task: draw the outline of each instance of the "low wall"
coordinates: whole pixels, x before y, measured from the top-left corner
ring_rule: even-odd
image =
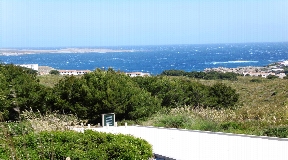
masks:
[[[135,126],[130,126],[124,127],[111,127],[89,128],[95,131],[112,133],[117,134],[117,133],[128,134],[144,139],[153,145],[153,152],[157,155],[167,159],[196,160],[238,160],[275,160],[273,159],[281,160],[288,159],[288,138],[278,138],[236,134],[232,134],[219,132],[209,132],[192,130],[172,129],[151,127]],[[77,131],[83,132],[85,128],[72,128]]]

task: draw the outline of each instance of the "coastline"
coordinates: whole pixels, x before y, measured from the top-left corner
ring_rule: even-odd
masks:
[[[116,49],[118,50],[110,49],[104,49],[106,48],[100,49],[80,48],[64,48],[66,49],[61,49],[47,50],[23,49],[0,49],[0,55],[13,56],[21,55],[26,54],[33,54],[50,53],[86,53],[107,53],[124,52],[133,52],[136,50],[122,50]]]

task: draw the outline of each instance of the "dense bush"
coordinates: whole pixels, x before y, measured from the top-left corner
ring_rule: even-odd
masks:
[[[171,116],[165,116],[158,120],[157,124],[156,125],[156,126],[170,128],[186,128],[186,127],[188,123],[192,123],[193,120],[189,117],[186,115],[175,115]]]
[[[276,137],[283,138],[288,138],[288,126],[285,126],[281,127],[274,127],[266,129],[265,129],[263,134],[266,136]]]
[[[17,120],[22,111],[27,110],[39,111],[42,113],[49,111],[59,111],[62,113],[75,114],[82,119],[89,119],[90,123],[97,123],[101,121],[101,114],[106,113],[116,113],[116,121],[123,120],[142,120],[152,115],[161,109],[161,107],[174,108],[181,106],[226,108],[231,107],[237,102],[237,95],[233,89],[222,84],[220,88],[207,86],[188,78],[179,77],[175,78],[166,76],[140,77],[131,78],[123,73],[117,72],[112,69],[105,71],[98,69],[92,72],[79,77],[71,76],[63,77],[54,87],[47,87],[40,85],[35,72],[32,70],[17,66],[11,65],[0,65],[0,113],[2,113],[5,120]],[[200,75],[207,73],[194,72]]]
[[[39,109],[37,110],[46,111],[45,102],[46,88],[39,84],[37,77],[37,72],[33,70],[25,68],[19,66],[9,65],[5,65],[1,64],[0,67],[0,113],[1,111],[5,120],[14,120],[18,118],[20,112],[31,107],[34,110]]]
[[[111,69],[104,71],[98,69],[93,72],[86,74],[81,78],[77,78],[73,76],[67,77],[59,82],[54,88],[49,103],[53,110],[63,110],[67,113],[68,112],[76,113],[81,118],[87,118],[94,123],[97,119],[99,123],[101,114],[106,113],[113,113],[117,114],[116,118],[119,120],[125,119],[134,120],[144,118],[150,116],[160,109],[160,100],[154,97],[148,92],[138,87],[138,85],[129,77],[124,74],[115,71]]]
[[[237,94],[235,89],[234,89],[229,86],[224,85],[226,84],[220,83],[216,83],[210,88],[209,95],[209,99],[207,99],[208,101],[208,106],[219,109],[222,108],[227,108],[231,107],[235,105],[239,98],[239,94]]]
[[[267,79],[276,79],[280,77],[273,75],[269,75],[268,74]]]
[[[204,85],[198,82],[177,78],[172,78],[166,77],[160,76],[162,77],[136,77],[132,79],[137,82],[140,87],[148,91],[154,96],[156,96],[162,100],[161,106],[176,108],[174,107],[183,106],[202,107],[225,108],[233,107],[238,100],[239,95],[236,92],[236,90],[222,83],[218,83],[212,86],[212,87]]]
[[[250,82],[257,82],[258,83],[263,81],[259,79],[258,79],[251,79]]]
[[[182,70],[165,70],[159,75],[173,76],[186,76],[187,74],[188,73]]]
[[[61,73],[57,70],[51,70],[49,73],[49,74],[58,75]]]
[[[33,133],[13,138],[13,142],[14,148],[10,148],[13,146],[5,146],[5,143],[0,149],[0,159],[13,159],[10,155],[14,155],[16,159],[31,159],[35,160],[50,159],[66,159],[66,157],[70,157],[71,159],[86,160],[96,159],[103,160],[109,159],[138,160],[146,160],[152,157],[152,146],[146,141],[142,139],[133,137],[128,135],[121,135],[123,134],[116,135],[104,133],[96,132],[88,130],[83,133],[85,134],[72,131],[58,132],[60,131]]]
[[[184,86],[181,80],[179,79],[173,79],[166,77],[136,77],[132,79],[142,88],[146,90],[152,94],[152,96],[156,96],[157,98],[161,99],[161,105],[165,107],[170,107],[174,108],[180,105],[184,105],[187,100],[188,96],[184,91]]]
[[[231,72],[227,72],[225,73],[213,71],[209,72],[199,72],[195,71],[187,72],[180,70],[165,70],[159,75],[174,76],[186,76],[194,78],[210,80],[220,79],[223,80],[237,80],[237,78],[238,74]]]
[[[240,123],[234,122],[222,122],[220,125],[220,127],[224,130],[239,130],[243,129],[243,128]]]

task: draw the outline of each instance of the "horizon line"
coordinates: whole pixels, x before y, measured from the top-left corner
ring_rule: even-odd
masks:
[[[102,47],[100,48],[107,47],[131,47],[136,46],[134,47],[143,46],[167,46],[184,45],[219,45],[217,44],[221,45],[238,44],[253,44],[270,43],[288,43],[288,41],[284,41],[272,42],[266,41],[268,42],[238,42],[220,43],[194,43],[189,44],[185,43],[181,44],[151,44],[133,45],[106,45],[96,46],[98,45],[93,46],[89,45],[77,46],[45,46],[31,47],[33,46],[25,47],[0,47],[0,49],[25,49],[34,48],[32,49],[39,48],[90,48],[97,48]]]

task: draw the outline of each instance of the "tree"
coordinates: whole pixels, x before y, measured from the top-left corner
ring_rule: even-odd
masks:
[[[280,77],[273,75],[272,75],[269,74],[267,77],[267,79],[275,79]]]
[[[47,109],[45,103],[46,90],[45,87],[39,84],[39,80],[37,78],[37,72],[34,72],[33,70],[10,64],[8,65],[0,64],[0,99],[1,97],[0,106],[0,112],[2,112],[6,121],[7,119],[14,120],[18,118],[20,112],[27,109],[31,108],[35,110],[37,109],[43,111]]]
[[[61,73],[57,70],[51,70],[49,73],[49,74],[58,75]]]
[[[183,76],[187,75],[187,72],[186,72],[182,70],[164,70],[161,74],[161,75],[172,76]]]
[[[229,86],[224,85],[226,84],[220,83],[216,83],[210,88],[209,93],[209,97],[207,106],[210,107],[219,109],[222,108],[230,108],[234,106],[238,100],[239,98],[239,94],[237,94],[235,89],[234,89]]]
[[[130,120],[134,120],[148,117],[160,109],[160,100],[155,97],[152,97],[150,93],[142,89],[128,76],[119,72],[115,72],[112,68],[105,71],[98,69],[81,77],[76,78],[75,76],[66,77],[62,80],[54,87],[53,92],[54,102],[50,102],[50,104],[54,104],[53,109],[62,110],[69,112],[76,113],[81,118],[88,118],[92,123],[101,120],[101,114],[115,112],[117,120],[127,119]]]

